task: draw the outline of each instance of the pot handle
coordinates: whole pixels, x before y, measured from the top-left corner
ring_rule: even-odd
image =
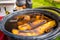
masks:
[[[55,7],[39,7],[36,9],[48,9],[56,11],[60,13],[60,9]]]
[[[53,10],[59,13],[60,13],[60,9],[55,7],[39,7],[35,9],[48,9]],[[59,22],[60,20],[60,14],[59,16]]]

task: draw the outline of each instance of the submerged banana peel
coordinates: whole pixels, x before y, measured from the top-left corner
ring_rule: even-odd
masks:
[[[56,22],[54,20],[47,22],[47,23],[42,25],[31,31],[32,30],[27,30],[31,32],[24,33],[19,31],[20,30],[14,29],[12,31],[12,33],[17,35],[28,36],[35,36],[39,35],[44,34],[46,30],[50,29],[56,26]],[[38,32],[33,31],[36,30]]]
[[[38,27],[40,28],[37,28],[39,33],[41,34],[45,33],[45,31],[52,28],[56,26],[56,22],[53,20],[54,21],[50,21],[45,24],[41,26]],[[40,29],[40,30],[39,31],[39,29]]]

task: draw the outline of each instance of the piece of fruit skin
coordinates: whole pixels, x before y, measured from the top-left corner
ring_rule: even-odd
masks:
[[[46,20],[37,20],[33,22],[32,21],[32,25],[34,25],[34,26]]]
[[[31,29],[31,26],[29,24],[26,23],[23,25],[18,26],[18,29],[21,30],[26,30],[29,29],[27,30]]]
[[[17,29],[12,29],[12,33],[17,35],[19,32]]]
[[[36,20],[39,20],[40,18],[40,16],[36,16]]]
[[[29,21],[30,20],[30,16],[29,15],[25,15],[24,17],[24,21],[25,20]]]

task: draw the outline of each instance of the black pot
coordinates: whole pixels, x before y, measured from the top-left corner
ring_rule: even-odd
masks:
[[[59,27],[60,29],[60,24],[59,20],[60,22],[60,17],[52,12],[47,11],[42,9],[26,9],[22,11],[17,11],[10,14],[3,18],[3,19],[1,23],[1,28],[2,32],[3,32],[8,36],[14,39],[15,40],[15,39],[18,40],[46,40],[50,39],[54,37],[54,35],[58,34],[60,30]],[[7,21],[9,19],[13,17],[18,15],[22,15],[27,13],[30,14],[31,13],[32,14],[37,12],[42,13],[47,16],[55,20],[57,24],[58,25],[54,28],[55,29],[50,32],[46,34],[39,36],[18,36],[13,34],[7,30],[5,28],[5,24]],[[9,29],[10,29],[10,27],[6,27]]]

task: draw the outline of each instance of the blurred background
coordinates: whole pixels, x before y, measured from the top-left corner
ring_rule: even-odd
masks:
[[[60,0],[32,0],[33,6],[33,8],[45,6],[51,6],[55,7],[60,8]]]

